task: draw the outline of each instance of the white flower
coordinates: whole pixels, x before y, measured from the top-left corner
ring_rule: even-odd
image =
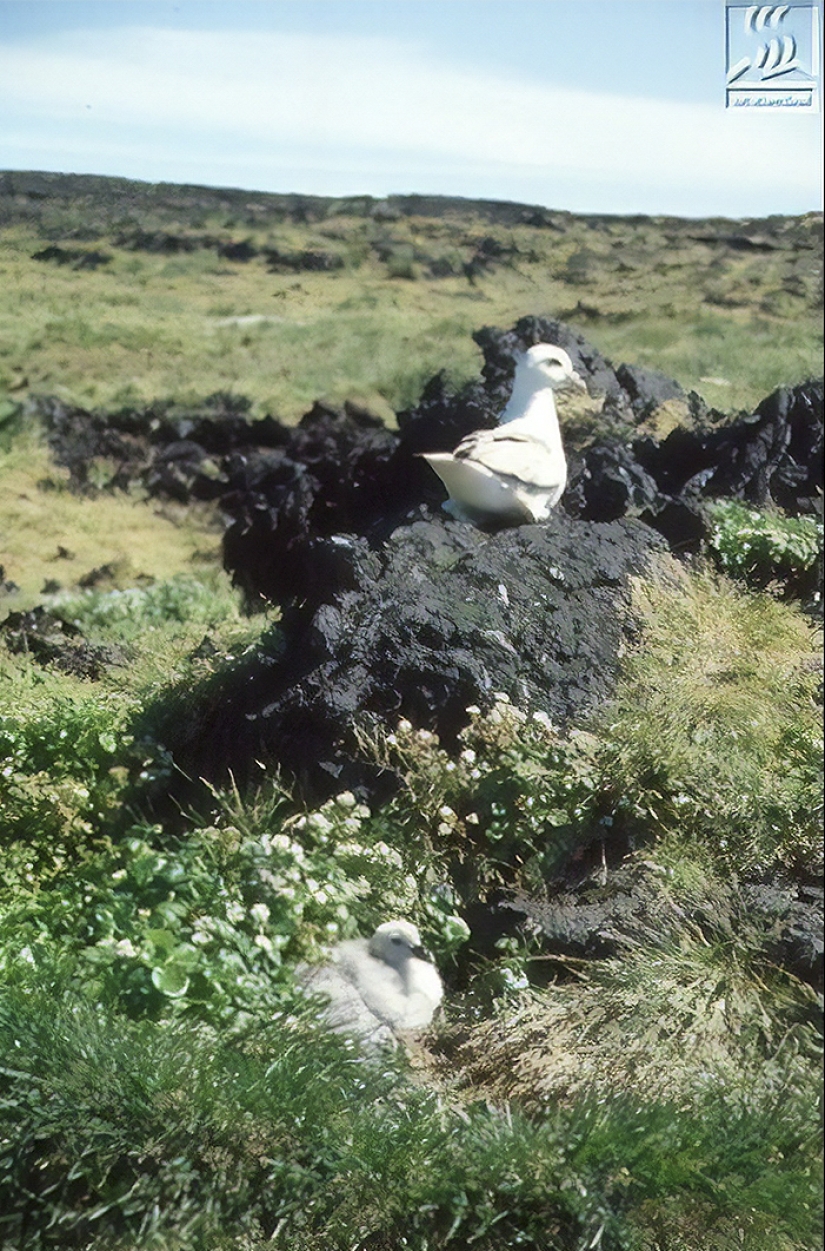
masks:
[[[127,937],[118,941],[114,947],[114,951],[117,955],[131,958],[135,957],[137,953],[132,943]]]
[[[455,819],[456,814],[452,808],[448,805],[444,805],[439,808],[439,815],[445,820]]]
[[[374,851],[381,861],[390,863],[399,868],[403,866],[403,859],[398,851],[382,841],[375,844]]]
[[[226,917],[228,921],[234,924],[238,923],[244,919],[245,915],[245,910],[242,905],[231,900],[227,905],[226,910]]]
[[[474,764],[477,758],[476,753],[472,748],[466,748],[461,753],[461,759],[469,764]]]
[[[340,807],[347,809],[355,808],[357,803],[355,796],[349,791],[345,791],[335,797],[335,803]]]
[[[466,713],[472,717],[480,716],[481,710],[479,706],[475,705],[471,705],[466,708]]]
[[[268,954],[272,954],[273,946],[269,937],[262,933],[257,933],[254,938],[254,943]]]
[[[406,734],[411,732],[413,728],[412,723],[404,717],[398,721],[398,728],[399,732]]]
[[[346,856],[356,856],[368,854],[366,849],[363,845],[353,842],[337,843],[337,855],[341,857]]]
[[[324,835],[330,833],[333,828],[333,823],[321,812],[316,812],[309,815],[307,822],[308,828],[319,834]]]
[[[526,989],[529,985],[529,981],[526,975],[522,972],[518,972],[505,966],[502,972],[502,977],[504,982],[508,989],[515,990]]]
[[[509,704],[510,702],[509,696],[503,692],[495,692],[493,696],[494,700],[498,703]]]
[[[255,922],[262,928],[268,923],[270,915],[270,908],[264,903],[257,903],[250,908],[250,915]]]
[[[284,834],[275,834],[268,840],[272,850],[283,852],[291,850],[292,844],[289,838]]]
[[[454,914],[448,917],[444,927],[445,936],[452,941],[465,941],[469,938],[471,933],[470,928],[462,918]]]

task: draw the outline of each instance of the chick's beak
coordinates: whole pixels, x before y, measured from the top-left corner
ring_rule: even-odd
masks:
[[[426,948],[420,945],[411,948],[412,955],[419,959],[427,961],[431,963],[433,962],[431,953]]]
[[[569,380],[565,389],[574,389],[580,391],[587,391],[587,384],[575,370],[569,375]]]

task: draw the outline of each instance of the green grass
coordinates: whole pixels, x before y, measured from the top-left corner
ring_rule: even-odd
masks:
[[[614,328],[586,327],[585,331],[613,361],[627,361],[658,370],[680,382],[686,390],[695,390],[712,406],[723,412],[750,411],[756,403],[779,385],[788,385],[822,374],[822,330],[804,317],[795,322],[767,318],[762,312],[701,312],[690,319],[678,314],[640,324],[641,318]]]
[[[722,578],[677,574],[672,581],[639,585],[637,603],[643,622],[642,644],[628,660],[617,695],[600,719],[608,746],[606,770],[616,801],[616,814],[632,830],[679,831],[687,843],[697,839],[733,871],[762,871],[778,864],[822,863],[819,830],[822,808],[821,773],[822,733],[817,694],[821,680],[818,633],[796,607],[788,607],[765,595],[743,592]]]
[[[558,1104],[569,1105],[588,1097],[604,1101],[619,1093],[644,1101],[656,1100],[696,1110],[717,1099],[731,1110],[771,1108],[780,1092],[801,1102],[816,1096],[821,1049],[817,997],[810,987],[777,970],[760,946],[772,935],[769,921],[755,922],[737,891],[705,872],[701,895],[669,879],[662,864],[645,889],[646,916],[626,923],[627,934],[615,937],[621,953],[611,959],[571,961],[576,977],[556,976],[547,987],[521,990],[502,1002],[488,1019],[474,1020],[472,1002],[457,1012],[454,1047],[447,1032],[445,1072],[462,1071],[469,1088],[483,1091],[497,1104],[510,1100],[538,1116]],[[564,971],[565,959],[528,954],[525,969]]]
[[[584,219],[567,218],[563,235],[528,225],[507,228],[474,220],[471,210],[463,221],[406,218],[387,226],[345,213],[305,226],[274,219],[237,232],[260,247],[277,246],[281,251],[328,250],[344,256],[344,268],[330,272],[268,273],[261,256],[243,264],[224,260],[209,248],[169,257],[114,246],[119,227],[101,221],[96,245],[111,254],[111,263],[92,272],[30,260],[43,240],[31,223],[8,224],[0,235],[0,275],[7,297],[0,319],[0,387],[59,394],[80,403],[102,405],[235,390],[252,398],[256,414],[269,410],[293,422],[318,398],[363,400],[387,419],[416,399],[423,381],[446,365],[457,383],[476,375],[482,360],[469,335],[483,324],[507,326],[528,312],[571,319],[609,357],[663,370],[725,411],[751,407],[774,387],[819,373],[822,340],[811,264],[802,273],[796,253],[779,252],[753,259],[693,240],[687,223],[615,221],[595,233]],[[494,239],[506,252],[470,283],[461,270],[485,239]],[[433,279],[428,265],[441,259],[453,267],[453,275]],[[187,233],[169,212],[155,228]],[[225,219],[214,219],[209,227],[218,237],[232,238]],[[227,317],[263,317],[257,324],[220,325]],[[51,238],[60,237],[60,226],[41,224]],[[76,229],[66,209],[62,230]],[[806,218],[793,227],[808,235]]]
[[[730,838],[739,777],[753,775],[781,801],[785,727],[805,726],[811,629],[793,609],[714,579],[673,575],[638,593],[644,631],[607,726],[567,741],[504,704],[473,723],[471,756],[452,764],[434,740],[399,730],[410,786],[388,807],[370,814],[345,794],[313,814],[298,810],[273,779],[258,793],[215,795],[212,811],[164,825],[134,822],[144,773],[169,769],[149,740],[132,740],[144,704],[212,680],[250,634],[233,600],[186,578],[144,589],[66,596],[60,609],[96,638],[112,637],[137,649],[136,664],[98,686],[8,660],[3,683],[4,872],[0,903],[3,963],[0,1017],[0,1206],[8,1243],[37,1247],[258,1249],[266,1244],[303,1249],[479,1246],[581,1251],[594,1245],[617,1251],[815,1251],[817,1234],[819,1057],[812,992],[766,964],[763,938],[739,904],[717,823],[667,799],[714,778],[716,817]],[[477,840],[465,853],[505,869],[498,809],[485,810],[485,793],[517,795],[507,818],[509,867],[543,853],[563,822],[585,839],[609,787],[628,777],[655,814],[630,806],[623,819],[642,839],[657,835],[662,887],[658,936],[524,999],[505,990],[518,953],[507,950],[469,985],[498,987],[482,1017],[448,994],[448,1023],[465,1039],[448,1063],[424,1052],[412,1085],[399,1056],[372,1068],[337,1040],[307,1029],[290,970],[334,934],[367,932],[387,907],[418,918],[446,971],[464,938],[453,915],[467,881],[454,852],[464,837]],[[805,847],[791,812],[779,831],[756,830],[758,854],[789,861]],[[644,790],[636,759],[651,750],[650,715],[656,719],[660,788]],[[771,732],[729,740],[744,711]],[[207,629],[217,654],[200,660],[190,649]],[[678,669],[685,638],[692,638],[691,667]],[[690,730],[698,722],[713,731],[697,744]],[[737,848],[749,848],[755,831],[743,828]],[[717,766],[734,758],[729,779]]]
[[[294,1021],[261,1026],[245,1040],[228,1044],[211,1032],[128,1023],[58,993],[7,994],[0,1008],[0,1059],[3,1080],[0,1227],[9,1246],[58,1247],[294,1248],[298,1251],[406,1246],[421,1251],[456,1245],[499,1249],[676,1248],[678,1235],[670,1230],[661,1243],[645,1243],[649,1209],[679,1205],[681,1228],[705,1227],[693,1250],[714,1246],[713,1231],[733,1222],[745,1251],[811,1248],[818,1233],[818,1179],[806,1165],[806,1147],[817,1135],[816,1119],[806,1099],[777,1094],[770,1106],[738,1110],[708,1101],[698,1114],[672,1104],[615,1096],[552,1112],[537,1124],[514,1112],[459,1104],[405,1079],[397,1064],[369,1065],[341,1044]]]

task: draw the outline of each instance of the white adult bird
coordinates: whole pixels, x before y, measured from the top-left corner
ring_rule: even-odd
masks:
[[[438,972],[422,945],[416,925],[404,920],[391,920],[380,925],[370,939],[346,940],[332,949],[330,964],[298,970],[307,989],[329,999],[323,1014],[324,1022],[335,1032],[353,1034],[370,1043],[391,1042],[399,1031],[418,1030],[428,1027],[443,996],[443,985]]]
[[[455,517],[481,524],[492,521],[543,522],[562,496],[567,480],[567,468],[553,393],[568,388],[586,389],[585,383],[574,368],[568,354],[559,347],[542,343],[529,348],[517,361],[512,394],[496,429],[475,431],[464,438],[451,453],[435,453],[423,455],[442,480],[450,497],[443,507]]]

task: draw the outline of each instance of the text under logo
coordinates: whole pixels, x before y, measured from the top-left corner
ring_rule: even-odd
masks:
[[[726,4],[726,107],[751,108],[791,108],[799,111],[818,112],[820,105],[820,43],[821,15],[819,3],[800,3],[772,5],[756,5]]]

